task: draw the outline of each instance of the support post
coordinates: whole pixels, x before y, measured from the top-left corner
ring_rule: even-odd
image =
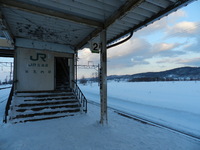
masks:
[[[101,114],[100,123],[103,124],[107,123],[107,58],[106,41],[107,41],[106,38],[106,30],[104,29],[101,33],[100,35],[101,39],[101,44],[100,61],[100,91],[101,107]]]
[[[15,49],[14,56],[14,64],[13,68],[14,66],[13,73],[13,82],[14,88],[14,92],[17,91],[17,86],[18,82],[17,84],[18,80],[17,74],[18,70],[17,72],[18,66],[18,51],[19,50]]]
[[[77,77],[78,73],[77,70],[78,72],[78,67],[77,63],[78,59],[77,60],[78,56],[78,55],[77,51],[74,55],[74,63],[75,77],[75,81],[77,84]]]
[[[71,81],[75,81],[75,73],[76,69],[75,71],[76,68],[75,63],[76,65],[75,58],[76,60],[75,55],[76,54],[74,54],[72,59],[69,59],[69,61],[70,67],[69,65],[70,71],[70,82],[69,80],[70,84],[70,88],[74,88],[74,82]]]

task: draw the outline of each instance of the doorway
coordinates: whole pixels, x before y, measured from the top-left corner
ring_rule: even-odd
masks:
[[[55,57],[55,90],[68,90],[70,86],[69,80],[70,82],[69,75],[70,72],[69,69],[70,71],[69,67],[68,58],[62,57]]]

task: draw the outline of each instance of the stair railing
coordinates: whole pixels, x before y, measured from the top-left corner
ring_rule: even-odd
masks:
[[[83,110],[86,114],[87,112],[87,100],[85,96],[84,95],[75,81],[71,81],[74,83],[73,93],[74,92],[81,105],[82,109],[82,112]]]
[[[14,86],[12,83],[12,87],[7,101],[5,109],[4,117],[3,122],[6,123],[7,123],[8,112],[10,108],[11,103],[14,90]]]

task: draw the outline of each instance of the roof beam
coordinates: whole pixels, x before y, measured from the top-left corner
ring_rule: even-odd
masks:
[[[39,6],[32,5],[27,3],[14,0],[0,0],[0,4],[10,7],[15,7],[13,8],[24,10],[28,12],[35,13],[39,14],[46,15],[62,19],[67,20],[78,23],[94,27],[103,27],[103,23],[102,23],[98,21],[93,20],[81,17],[73,15],[58,11],[51,9],[49,9]]]
[[[106,18],[105,25],[104,27],[106,28],[110,26],[112,24],[118,19],[119,19],[125,15],[126,15],[126,13],[135,7],[136,7],[141,4],[144,0],[127,0],[127,2],[122,6],[111,16],[107,19]]]
[[[12,34],[7,22],[6,21],[4,18],[4,17],[1,12],[0,10],[0,28],[3,34],[7,40],[8,43],[9,41],[10,46],[14,46],[14,38],[13,34]]]
[[[136,7],[145,0],[127,0],[124,5],[123,5],[111,16],[105,20],[103,28],[99,28],[90,33],[85,39],[78,44],[77,43],[76,48],[77,50],[81,48],[86,44],[87,44],[87,42],[98,35],[102,30],[107,28],[115,22],[116,20],[121,18],[122,17],[129,11],[135,7]]]
[[[14,57],[14,50],[6,49],[0,49],[0,57]]]
[[[65,45],[61,44],[53,43],[41,41],[28,39],[22,38],[16,38],[15,41],[15,46],[17,47],[28,48],[32,49],[45,50],[59,52],[69,53],[73,54],[74,52],[73,47],[69,46],[70,45]]]

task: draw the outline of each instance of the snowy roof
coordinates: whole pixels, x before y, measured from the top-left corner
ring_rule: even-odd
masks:
[[[34,41],[60,44],[69,46],[70,48],[78,50],[84,47],[89,47],[88,43],[90,40],[99,41],[99,34],[103,29],[107,29],[107,43],[112,43],[126,36],[131,32],[135,32],[140,29],[168,14],[193,1],[194,0],[107,0],[109,1],[103,0],[40,0],[42,1],[34,0],[0,0],[1,11],[0,20],[2,30],[0,35],[2,35],[2,31],[7,38],[14,39],[16,46],[25,44],[28,42],[30,43]],[[24,39],[26,41],[22,44],[20,42]],[[31,44],[27,45],[31,48]]]

